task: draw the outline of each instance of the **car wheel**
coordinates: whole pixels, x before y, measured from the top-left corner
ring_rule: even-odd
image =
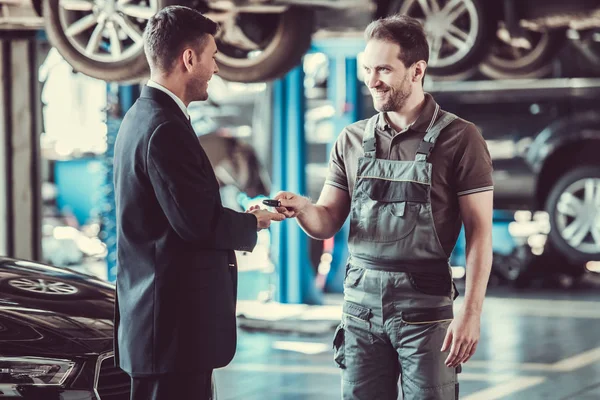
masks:
[[[551,227],[549,238],[556,249],[571,261],[582,262],[593,260],[600,260],[600,166],[580,166],[568,172],[558,179],[551,189],[546,202],[546,210],[549,214]]]
[[[219,50],[216,56],[220,76],[226,80],[246,83],[268,81],[282,76],[295,66],[300,64],[302,57],[310,47],[315,20],[314,12],[308,8],[292,7],[284,12],[263,14],[246,12],[227,14],[222,19],[215,14],[214,19],[219,20],[220,30],[215,39]]]
[[[428,73],[438,76],[452,75],[460,73],[474,67],[486,56],[490,42],[494,36],[491,13],[484,7],[484,1],[478,0],[430,0],[426,1],[412,0],[396,0],[391,4],[389,14],[406,14],[419,20],[423,25],[427,34],[430,48],[430,53],[428,65]]]
[[[109,81],[135,81],[147,76],[149,69],[144,53],[142,33],[148,20],[160,9],[173,3],[173,0],[135,0],[127,1],[107,0],[103,1],[71,0],[43,0],[45,27],[49,40],[72,67],[77,71],[98,79]]]
[[[503,23],[499,23],[497,35],[491,47],[491,51],[480,66],[480,71],[486,76],[493,79],[505,79],[524,78],[528,79],[541,78],[552,73],[553,68],[549,63],[561,47],[562,40],[565,36],[564,31],[546,31],[540,32],[525,30],[523,39],[512,43],[508,32]]]
[[[63,299],[67,300],[95,297],[94,292],[82,285],[72,282],[56,279],[46,276],[26,275],[28,276],[17,276],[4,279],[0,281],[0,287],[2,292],[9,293],[25,297],[33,297],[43,299],[51,299],[56,300]]]

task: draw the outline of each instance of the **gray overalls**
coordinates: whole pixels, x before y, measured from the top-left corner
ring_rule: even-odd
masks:
[[[452,305],[456,290],[453,284],[447,256],[438,238],[433,221],[431,202],[432,166],[427,159],[440,133],[457,116],[447,113],[428,129],[414,161],[394,161],[375,158],[375,127],[378,115],[371,118],[367,123],[363,139],[364,156],[359,159],[356,184],[351,201],[349,245],[350,256],[344,283],[344,300],[342,321],[334,336],[335,361],[342,370],[342,391],[344,399],[377,400],[397,400],[399,374],[404,399],[453,400],[458,397],[457,370],[445,366],[444,362],[448,354],[440,351],[448,327],[453,317]],[[438,105],[432,121],[438,116]]]

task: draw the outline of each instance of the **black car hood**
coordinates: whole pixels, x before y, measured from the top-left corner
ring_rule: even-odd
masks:
[[[84,275],[67,269],[52,267],[20,260],[0,258],[0,356],[27,356],[48,357],[83,356],[102,353],[112,350],[113,344],[114,286],[89,275]]]

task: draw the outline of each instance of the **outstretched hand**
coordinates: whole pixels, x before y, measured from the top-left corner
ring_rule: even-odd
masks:
[[[245,213],[250,213],[255,215],[257,219],[257,231],[269,228],[272,221],[282,221],[286,219],[286,215],[279,213],[275,213],[262,209],[257,205],[250,207]]]

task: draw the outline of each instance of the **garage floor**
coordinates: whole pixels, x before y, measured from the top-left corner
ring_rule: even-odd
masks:
[[[600,399],[600,279],[596,276],[590,276],[576,288],[566,289],[553,285],[520,291],[506,288],[489,288],[482,321],[482,336],[478,350],[473,359],[465,364],[460,379],[462,400],[520,399],[583,400]],[[317,336],[272,334],[240,331],[238,351],[232,364],[216,372],[219,400],[239,399],[250,400],[340,400],[339,371],[332,362],[331,333]],[[460,307],[460,297],[456,305]]]

